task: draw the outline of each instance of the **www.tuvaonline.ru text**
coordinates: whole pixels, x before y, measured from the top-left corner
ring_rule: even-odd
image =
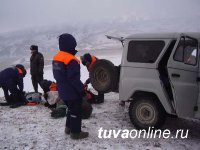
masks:
[[[175,134],[171,135],[171,131],[168,129],[163,130],[159,129],[154,129],[154,127],[149,127],[148,130],[139,130],[135,129],[131,130],[126,129],[122,130],[121,129],[117,130],[107,130],[102,128],[104,127],[100,127],[98,131],[98,138],[102,139],[102,138],[106,139],[111,138],[124,138],[122,139],[129,138],[163,138],[180,138],[184,139],[188,138],[189,130],[180,129],[176,130]]]

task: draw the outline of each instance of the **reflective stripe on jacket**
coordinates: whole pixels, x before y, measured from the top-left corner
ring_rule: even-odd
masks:
[[[88,71],[90,71],[94,63],[96,62],[97,58],[93,55],[91,55],[91,60],[92,60],[88,68],[87,67]]]
[[[76,99],[82,99],[82,96],[84,92],[84,89],[83,84],[80,79],[80,61],[73,55],[67,52],[61,51],[60,51],[54,56],[53,61],[53,74],[56,81],[60,98],[64,101],[66,101]]]
[[[63,62],[66,66],[72,59],[73,61],[73,59],[77,61],[78,64],[80,64],[80,61],[73,55],[67,52],[61,51],[60,51],[54,56],[53,60],[56,61],[58,61]]]

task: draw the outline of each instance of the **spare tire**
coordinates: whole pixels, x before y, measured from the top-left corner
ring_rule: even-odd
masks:
[[[112,62],[109,61],[104,59],[98,59],[93,65],[89,74],[90,80],[93,87],[93,88],[99,92],[103,93],[107,93],[115,90],[118,85],[119,77],[117,69]]]

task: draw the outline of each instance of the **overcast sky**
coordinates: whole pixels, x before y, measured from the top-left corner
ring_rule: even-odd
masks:
[[[53,25],[63,23],[86,23],[84,22],[91,23],[94,21],[106,21],[122,16],[132,14],[139,17],[154,18],[169,18],[173,17],[177,18],[182,17],[197,17],[197,19],[200,19],[200,0],[0,0],[0,33],[2,32],[13,31],[17,29],[29,28],[30,27],[49,25]]]

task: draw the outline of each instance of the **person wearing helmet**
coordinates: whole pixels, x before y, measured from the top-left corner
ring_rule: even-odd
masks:
[[[1,86],[4,92],[5,99],[7,103],[1,104],[4,105],[10,105],[12,109],[13,108],[26,104],[25,103],[26,101],[24,96],[23,91],[24,86],[23,79],[24,78],[26,74],[26,70],[24,66],[20,64],[17,64],[16,66],[8,68],[5,69],[0,72],[0,88]],[[9,93],[10,91],[10,95]]]
[[[80,57],[81,59],[82,64],[87,67],[88,72],[90,72],[93,65],[96,61],[97,60],[99,59],[93,55],[92,55],[88,53],[87,53]],[[103,103],[104,101],[104,93],[98,92],[98,94],[94,100],[94,103],[99,104],[99,103]],[[85,87],[87,87],[90,82],[90,78],[89,78],[85,81],[84,86]]]
[[[39,52],[38,51],[38,46],[36,45],[32,45],[30,46],[31,54],[32,54],[30,58],[30,71],[32,82],[33,87],[35,92],[38,92],[38,83],[40,86],[40,83],[43,79],[43,73],[44,63],[44,59],[43,55]]]
[[[58,91],[60,98],[64,101],[68,108],[67,117],[66,122],[65,133],[70,135],[72,139],[82,139],[88,137],[89,133],[81,131],[81,123],[82,119],[81,116],[82,116],[81,112],[82,98],[84,94],[84,88],[83,84],[80,79],[80,61],[74,55],[78,52],[74,49],[77,45],[75,38],[70,34],[66,33],[65,33],[59,36],[59,47],[60,51],[53,57],[53,63],[52,61],[53,69],[53,74],[57,84]]]

